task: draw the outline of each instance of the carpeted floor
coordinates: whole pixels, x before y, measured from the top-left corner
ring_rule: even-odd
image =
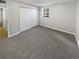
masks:
[[[36,27],[27,31],[24,32],[16,36],[3,41],[0,41],[0,59],[79,59],[79,48],[77,46],[74,36],[61,32],[54,30],[53,30],[39,26],[37,27]]]

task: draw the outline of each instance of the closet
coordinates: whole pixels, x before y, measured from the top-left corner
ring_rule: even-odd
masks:
[[[37,10],[36,9],[28,8],[22,8],[21,6],[20,11],[20,32],[22,32],[31,28],[37,25],[38,23],[37,17],[38,19]]]

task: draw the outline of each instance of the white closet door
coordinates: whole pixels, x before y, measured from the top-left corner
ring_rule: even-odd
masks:
[[[31,14],[32,10],[27,8],[20,8],[20,30],[21,32],[27,30],[31,28],[32,26],[31,22],[32,18],[31,19],[32,15]]]
[[[38,23],[38,13],[36,9],[23,8],[20,8],[20,30],[21,32],[29,29],[37,25]]]
[[[37,25],[38,25],[38,11],[36,9],[32,9],[32,27],[33,27]]]

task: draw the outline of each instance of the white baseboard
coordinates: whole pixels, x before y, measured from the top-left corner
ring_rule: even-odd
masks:
[[[66,31],[60,29],[52,28],[48,26],[40,25],[41,26],[46,27],[52,29],[63,32],[68,33],[74,35],[78,46],[79,48],[79,36],[77,35],[75,34],[77,33],[74,33]]]
[[[79,46],[79,36],[74,33],[66,31],[60,29],[54,28],[52,28],[48,26],[41,25],[37,25],[33,27],[40,26],[46,27],[52,29],[63,32],[71,34],[75,36],[77,42],[78,48]],[[22,32],[17,32],[17,33],[10,35],[9,34],[9,38],[17,35],[21,33]],[[33,28],[32,26],[31,30]]]
[[[73,35],[75,35],[75,33],[70,32],[63,30],[55,28],[49,27],[50,26],[39,25],[45,27],[52,29],[63,32]]]
[[[9,38],[17,35],[21,33],[20,32],[16,32],[18,33],[15,33],[11,35],[9,35]]]
[[[25,31],[27,30],[24,30],[24,31],[20,31],[11,35],[8,35],[9,38],[17,35]],[[28,30],[33,28],[39,25],[36,25],[32,27],[28,29]]]

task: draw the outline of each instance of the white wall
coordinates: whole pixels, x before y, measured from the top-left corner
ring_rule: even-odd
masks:
[[[79,0],[77,0],[77,24],[76,33],[76,37],[78,45],[79,47]]]
[[[76,26],[76,2],[66,2],[57,4],[51,6],[43,7],[39,10],[41,10],[40,19],[40,25],[54,29],[57,29],[58,30],[67,32],[73,34],[77,31],[75,30]],[[50,13],[50,17],[48,18],[42,17],[42,9],[45,8],[49,8],[50,12],[48,13]]]
[[[23,7],[33,8],[37,10],[37,7],[25,4],[19,2],[13,1],[8,1],[9,14],[9,19],[10,17],[9,22],[9,35],[12,35],[18,33],[20,30],[20,9],[18,8]]]

